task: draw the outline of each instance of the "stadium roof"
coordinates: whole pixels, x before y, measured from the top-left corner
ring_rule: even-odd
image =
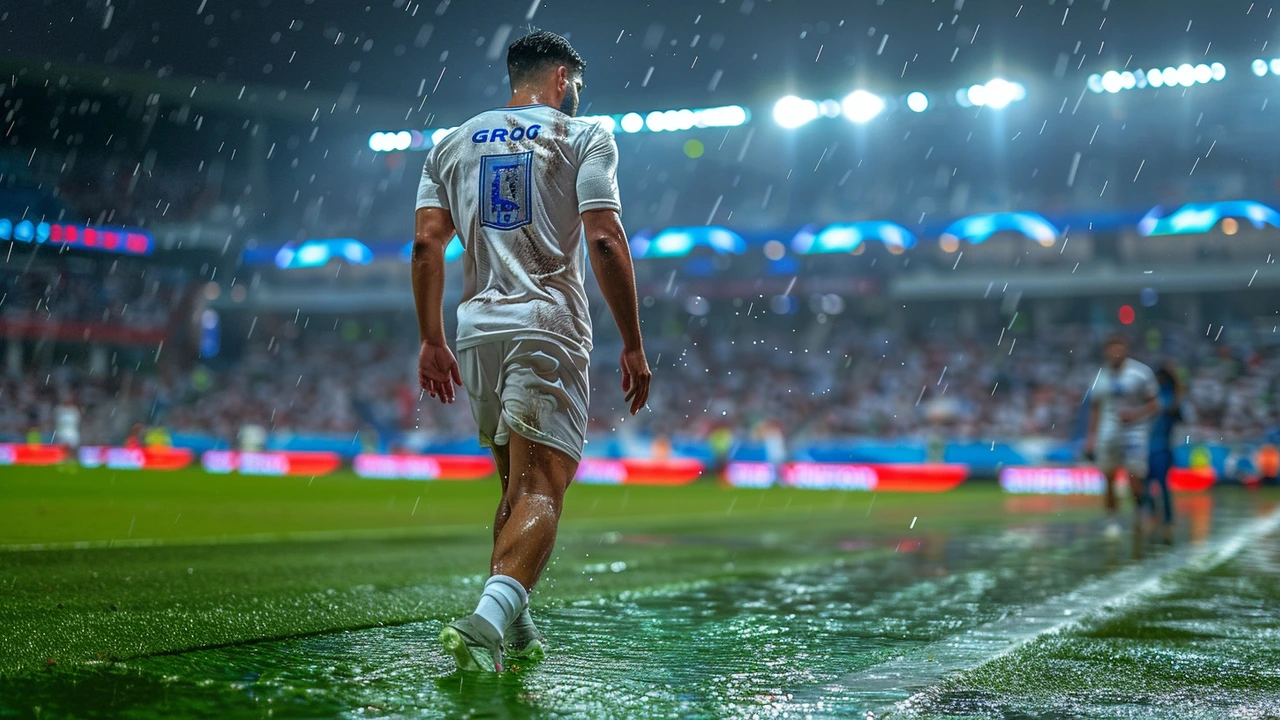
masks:
[[[238,89],[247,86],[365,99],[388,99],[410,127],[461,120],[486,99],[504,96],[504,45],[531,23],[567,34],[589,62],[587,101],[605,107],[701,107],[709,104],[770,102],[786,92],[839,97],[855,86],[887,91],[968,83],[1003,73],[1065,79],[1127,66],[1153,66],[1203,57],[1208,50],[1251,58],[1262,51],[1276,21],[1266,7],[1185,0],[1159,2],[1044,0],[1021,3],[985,0],[884,0],[855,3],[833,0],[728,0],[694,3],[677,0],[609,4],[609,13],[600,13],[600,0],[512,0],[498,4],[439,0],[369,0],[365,3],[200,0],[197,4],[152,1],[72,3],[71,9],[47,0],[15,4],[0,15],[0,28],[9,58],[35,58],[135,72],[143,76],[204,78],[236,89],[225,95],[227,103],[243,102]]]

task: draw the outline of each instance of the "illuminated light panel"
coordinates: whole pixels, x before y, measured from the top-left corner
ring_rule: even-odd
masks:
[[[994,78],[986,83],[979,85],[974,85],[957,92],[957,102],[963,107],[989,107],[993,109],[1003,109],[1012,103],[1026,99],[1026,88],[1018,82],[1011,82],[1002,78]],[[1101,82],[1106,83],[1108,79],[1104,76]]]
[[[738,234],[726,228],[718,226],[706,226],[704,227],[674,227],[663,230],[650,238],[640,234],[632,240],[633,255],[638,258],[652,259],[685,257],[698,247],[710,248],[718,254],[742,254],[746,248],[746,241]]]
[[[366,245],[352,238],[336,238],[334,239],[310,239],[300,243],[292,242],[288,243],[277,252],[275,259],[276,266],[282,269],[298,269],[322,267],[335,258],[345,259],[352,264],[369,264],[373,259],[373,253]]]
[[[793,251],[802,255],[843,253],[854,253],[868,240],[878,240],[888,248],[900,251],[914,247],[917,241],[915,235],[905,228],[895,223],[883,221],[864,221],[862,222],[833,224],[816,230],[811,226],[803,229],[793,238],[791,245]]]
[[[1016,232],[1047,247],[1052,246],[1060,235],[1058,229],[1042,216],[1036,213],[1024,212],[1012,212],[1010,213],[980,214],[961,219],[951,224],[940,238],[949,245],[960,240],[966,240],[973,244],[980,244],[999,232],[1007,231]]]
[[[615,115],[591,115],[578,118],[598,125],[610,133],[666,132],[691,130],[697,128],[725,128],[742,126],[750,121],[750,113],[743,106],[729,105],[717,107],[697,109],[680,109],[653,111],[643,115],[633,112]],[[411,130],[372,133],[368,140],[368,148],[375,152],[394,152],[410,150],[426,150],[440,142],[457,128],[450,127],[423,131]]]
[[[1138,229],[1141,234],[1149,237],[1188,234],[1198,234],[1207,232],[1220,222],[1229,219],[1247,219],[1257,230],[1267,226],[1280,227],[1280,212],[1260,202],[1243,200],[1208,203],[1193,203],[1184,205],[1174,212],[1165,215],[1161,206],[1153,207],[1138,224]]]
[[[886,106],[882,98],[865,90],[857,90],[845,97],[841,104],[842,112],[847,119],[857,124],[863,124],[873,119],[883,111]]]
[[[775,103],[773,110],[773,118],[778,125],[787,129],[793,129],[798,128],[817,118],[819,114],[819,106],[813,101],[800,98],[796,96],[789,95],[782,98]]]
[[[1112,70],[1101,74],[1095,73],[1089,76],[1086,82],[1087,89],[1096,94],[1108,93],[1113,94],[1134,89],[1172,87],[1176,86],[1189,87],[1198,84],[1207,84],[1224,80],[1228,70],[1220,61],[1209,64],[1184,64],[1178,67],[1154,68],[1144,71]],[[1255,75],[1262,76],[1270,69],[1266,60],[1259,59],[1253,61],[1252,68]],[[1277,61],[1276,75],[1280,75],[1280,61]]]

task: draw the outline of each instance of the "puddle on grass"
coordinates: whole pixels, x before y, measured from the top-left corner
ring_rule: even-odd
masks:
[[[552,644],[546,661],[495,677],[456,673],[435,642],[439,621],[150,657],[128,662],[0,680],[0,714],[94,717],[582,717],[863,717],[868,708],[857,688],[840,684],[843,679],[1061,595],[1134,562],[1129,545],[1101,540],[1096,524],[1025,524],[969,534],[904,538],[898,550],[823,567],[667,591],[629,592],[534,613]],[[1174,691],[1178,681],[1160,677],[1148,635],[1054,638],[1064,644],[1035,655],[1022,651],[934,694],[904,717],[1185,717],[1189,696]],[[1233,684],[1228,654],[1235,645],[1208,642],[1200,651],[1219,661],[1217,674],[1201,683],[1197,697],[1216,698],[1214,707],[1245,717],[1274,717],[1265,672]],[[1250,589],[1229,574],[1215,582],[1212,596],[1227,615],[1256,613],[1280,573],[1274,565],[1243,565],[1239,575],[1270,572],[1271,584]],[[1159,621],[1213,638],[1218,630],[1256,648],[1263,659],[1280,645],[1274,628],[1267,637],[1241,637],[1244,626],[1203,613]],[[1136,696],[1115,675],[1140,664],[1156,691]],[[1212,525],[1230,530],[1249,509],[1244,501],[1220,503]],[[1205,609],[1204,587],[1192,578],[1186,603]],[[1094,686],[1071,684],[1072,672],[1095,678]],[[858,538],[829,538],[831,546],[858,545]],[[1150,546],[1144,563],[1169,551]],[[795,548],[797,566],[811,549]],[[1244,554],[1227,566],[1254,562]],[[1254,617],[1253,633],[1266,624]]]

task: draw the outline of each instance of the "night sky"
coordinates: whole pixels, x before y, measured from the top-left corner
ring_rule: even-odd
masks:
[[[586,112],[619,112],[667,107],[768,103],[789,91],[814,97],[841,97],[856,86],[891,95],[917,89],[939,92],[1002,75],[1029,84],[1054,82],[1082,86],[1088,73],[1131,67],[1264,57],[1278,25],[1273,0],[866,0],[674,0],[659,2],[612,2],[605,0],[425,0],[70,0],[20,0],[0,9],[0,45],[9,62],[35,64],[47,60],[293,90],[355,93],[358,100],[380,100],[422,112],[415,120],[424,125],[457,122],[489,103],[505,100],[504,46],[531,23],[567,35],[588,62]]]

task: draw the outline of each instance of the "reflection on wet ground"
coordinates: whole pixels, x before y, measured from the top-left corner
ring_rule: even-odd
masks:
[[[1182,508],[1187,519],[1176,545],[1104,541],[1097,524],[1011,516],[1009,523],[965,534],[909,534],[881,541],[836,534],[800,543],[756,530],[737,536],[637,534],[601,538],[616,547],[718,543],[793,553],[796,569],[673,589],[653,589],[575,602],[535,615],[553,644],[546,661],[495,677],[457,674],[434,642],[439,621],[205,650],[0,681],[0,712],[95,717],[530,717],[849,717],[853,716],[964,717],[1271,717],[1280,712],[1279,633],[1271,619],[1280,606],[1280,565],[1274,529],[1256,525],[1259,509],[1244,496],[1203,497]],[[1082,627],[1060,628],[1061,622],[1026,626],[1021,649],[1002,655],[999,641],[958,656],[991,632],[1049,611],[1088,618]],[[815,567],[806,563],[817,547],[848,552],[847,558]],[[896,665],[911,668],[910,677],[883,682]],[[614,561],[591,571],[628,572],[625,561]],[[1156,578],[1139,594],[1125,590]]]

